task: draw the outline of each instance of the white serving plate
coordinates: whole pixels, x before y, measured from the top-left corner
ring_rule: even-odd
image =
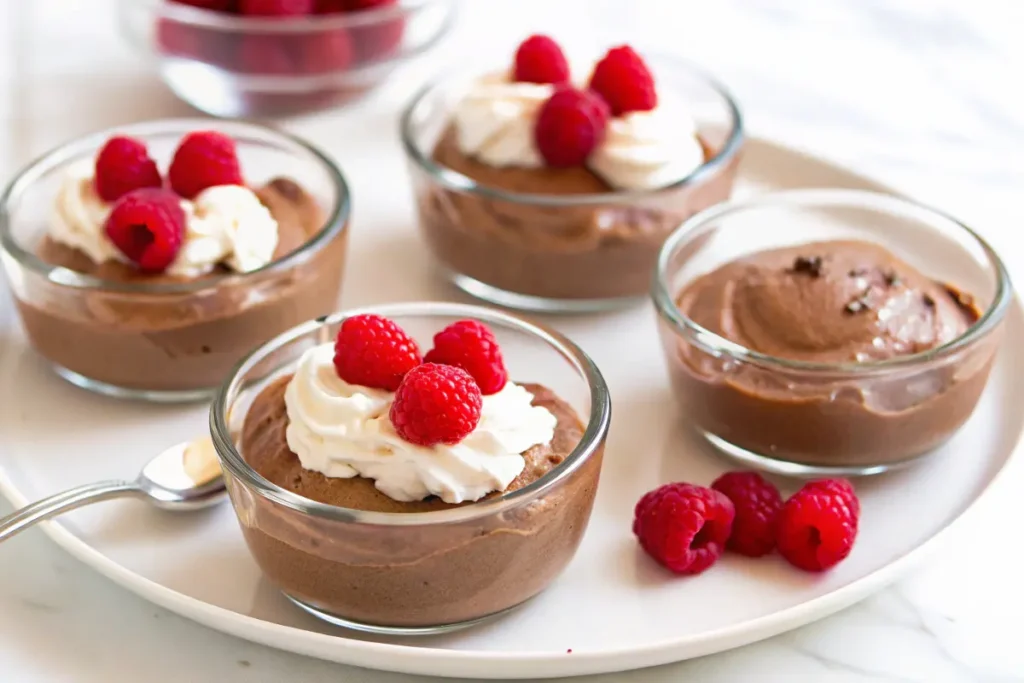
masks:
[[[966,427],[935,458],[910,469],[858,484],[864,507],[860,539],[848,561],[823,576],[801,574],[775,557],[759,561],[729,556],[705,575],[688,579],[672,578],[639,552],[630,532],[632,506],[642,493],[671,479],[707,483],[729,466],[681,425],[668,387],[650,305],[604,315],[546,318],[589,352],[605,374],[613,395],[613,423],[596,510],[579,553],[564,575],[545,593],[513,613],[475,629],[443,636],[404,639],[362,636],[321,624],[291,605],[265,581],[247,551],[228,504],[207,513],[173,516],[132,501],[108,502],[44,525],[45,533],[74,556],[139,596],[212,628],[267,645],[333,661],[384,670],[483,679],[553,677],[634,669],[709,654],[760,640],[826,616],[865,597],[899,577],[940,540],[943,533],[983,496],[1017,450],[1024,416],[1024,314],[1016,301],[1009,312],[1004,347],[981,405]],[[205,430],[206,408],[140,405],[94,396],[63,383],[27,348],[7,295],[0,309],[0,489],[16,506],[91,479],[134,476],[140,464],[167,445]],[[345,295],[346,306],[410,299],[463,298],[434,277],[406,222],[387,223],[356,233]],[[757,139],[748,142],[738,194],[805,185],[882,189],[878,184],[824,161]],[[360,202],[389,201],[385,190]]]

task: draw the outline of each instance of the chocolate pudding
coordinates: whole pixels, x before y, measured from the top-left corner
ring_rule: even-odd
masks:
[[[272,265],[260,272],[234,274],[222,266],[196,279],[143,273],[131,266],[113,260],[97,263],[84,253],[45,237],[36,252],[43,262],[107,281],[112,287],[72,288],[51,282],[34,287],[30,298],[14,287],[28,339],[39,352],[54,363],[81,376],[121,388],[157,391],[186,391],[210,389],[220,383],[237,360],[258,343],[304,321],[330,312],[335,306],[343,265],[347,232],[343,226],[324,227],[325,215],[316,200],[294,181],[279,177],[254,191],[279,225],[275,261],[295,251],[326,229],[334,233],[305,260],[280,268]],[[182,292],[145,292],[145,286],[203,283],[210,285]]]
[[[995,335],[957,353],[904,368],[878,372],[804,371],[740,361],[725,353],[710,354],[664,330],[674,384],[685,411],[699,429],[750,452],[802,464],[830,466],[867,466],[905,461],[932,449],[953,434],[970,416],[985,385],[997,343]],[[970,296],[933,280],[876,244],[853,241],[831,241],[761,252],[727,264],[690,282],[676,297],[680,312],[702,327],[754,351],[784,360],[832,364],[856,364],[890,360],[935,349],[958,338],[981,317]]]
[[[243,488],[230,487],[247,542],[263,572],[289,595],[345,619],[378,625],[410,627],[455,623],[490,615],[521,603],[543,590],[571,559],[587,525],[597,486],[602,454],[599,450],[560,484],[541,497],[524,500],[518,507],[463,522],[406,526],[376,526],[327,520],[248,496]],[[362,478],[330,478],[304,468],[288,446],[285,433],[288,422],[284,394],[289,378],[284,376],[265,388],[250,406],[240,438],[241,455],[259,474],[281,487],[306,498],[342,508],[389,513],[417,513],[457,508],[433,497],[419,502],[397,502],[378,491],[371,480]],[[534,395],[533,404],[547,408],[558,419],[552,442],[525,451],[526,467],[504,493],[525,487],[555,470],[579,443],[585,429],[574,410],[550,390],[534,383],[523,386]]]
[[[651,271],[662,243],[679,224],[696,212],[729,198],[740,158],[736,155],[695,182],[676,188],[633,195],[615,192],[602,178],[585,167],[555,168],[496,167],[467,156],[458,148],[455,126],[449,126],[432,152],[435,164],[469,177],[483,187],[507,192],[559,196],[569,201],[576,195],[609,194],[601,203],[549,206],[540,203],[497,198],[484,192],[462,192],[423,183],[418,194],[419,217],[429,246],[447,268],[502,290],[537,297],[559,299],[595,299],[643,296],[648,290]],[[724,150],[701,140],[708,161]]]

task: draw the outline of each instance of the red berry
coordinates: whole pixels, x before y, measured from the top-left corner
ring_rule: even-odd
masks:
[[[345,11],[355,12],[368,10],[397,4],[399,0],[343,0],[345,7]]]
[[[126,194],[114,204],[105,224],[105,233],[117,248],[141,270],[148,272],[163,272],[175,259],[183,241],[186,225],[186,216],[179,197],[167,190],[158,188],[142,188]]]
[[[162,186],[162,178],[155,162],[150,158],[146,145],[140,141],[129,137],[117,136],[109,139],[101,149],[96,157],[94,182],[98,195],[106,201],[111,202],[136,189]]]
[[[715,490],[684,483],[671,483],[645,494],[636,505],[633,530],[645,552],[666,567],[677,574],[699,574],[714,564],[722,554],[731,531],[735,514],[733,504],[725,495]]]
[[[735,510],[735,518],[731,535],[727,545],[728,549],[746,556],[759,557],[767,554],[774,550],[778,515],[783,503],[782,497],[776,487],[755,472],[731,472],[722,475],[713,482],[711,487],[727,496],[733,503]]]
[[[833,567],[848,556],[856,539],[859,521],[859,502],[848,483],[838,480],[809,482],[786,502],[779,515],[777,534],[777,546],[780,553],[786,560],[798,568],[813,572],[822,571]]]
[[[235,0],[171,0],[173,3],[187,5],[201,9],[227,13],[233,12],[236,4]]]
[[[208,187],[224,185],[244,185],[234,140],[223,134],[213,131],[199,131],[185,135],[174,155],[168,173],[171,186],[180,196],[191,199]]]
[[[350,317],[344,320],[339,330],[335,345],[334,364],[339,377],[351,384],[394,391],[398,388],[405,374],[422,362],[417,344],[407,333],[392,320],[376,314],[364,314]]]
[[[440,444],[456,444],[473,431],[479,422],[482,408],[482,396],[479,388],[470,375],[459,368],[431,363],[425,363],[410,370],[405,376],[397,390],[390,410],[389,417],[399,436],[412,443],[428,447]]]
[[[643,59],[629,46],[620,46],[610,50],[595,67],[588,87],[598,93],[608,104],[614,117],[631,111],[648,111],[656,108],[658,100],[653,76]]]
[[[354,50],[351,39],[346,29],[340,28],[320,32],[314,35],[307,36],[300,47],[300,68],[303,73],[315,74],[342,71],[350,67],[354,60]]]
[[[305,16],[313,13],[315,5],[314,0],[239,0],[239,10],[242,15],[273,17],[290,17]]]
[[[462,320],[448,326],[434,336],[434,348],[429,351],[424,358],[425,362],[449,365],[461,368],[470,374],[479,386],[483,396],[498,393],[505,386],[508,376],[498,342],[491,331],[485,324],[472,320]]]
[[[608,110],[604,102],[591,93],[567,86],[560,86],[550,98],[541,106],[535,126],[535,139],[538,149],[548,165],[555,167],[568,167],[582,165],[603,139],[608,118]]]
[[[272,75],[286,75],[294,72],[294,65],[285,43],[286,38],[282,36],[253,34],[243,36],[239,45],[237,60],[237,72],[249,74]]]
[[[346,0],[317,0],[315,11],[318,14],[337,14],[347,11]]]
[[[568,62],[560,46],[550,37],[542,35],[533,35],[520,44],[516,52],[513,71],[513,77],[515,81],[523,82],[559,84],[569,81],[570,75],[570,70]]]

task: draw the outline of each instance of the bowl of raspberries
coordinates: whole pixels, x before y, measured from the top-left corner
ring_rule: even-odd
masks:
[[[227,117],[268,117],[293,115],[324,109],[351,101],[384,82],[393,70],[430,49],[447,34],[454,20],[455,0],[122,0],[119,7],[121,23],[130,40],[154,58],[164,81],[182,100],[211,115]]]

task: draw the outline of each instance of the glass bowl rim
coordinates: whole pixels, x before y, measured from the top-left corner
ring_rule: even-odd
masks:
[[[237,363],[217,392],[210,409],[209,428],[221,465],[247,489],[270,501],[301,513],[338,522],[387,526],[410,526],[461,523],[495,515],[544,496],[590,460],[607,437],[611,413],[610,391],[598,367],[582,349],[562,334],[548,327],[506,312],[476,305],[434,301],[424,301],[365,306],[338,312],[303,323],[262,344]],[[530,484],[510,493],[451,509],[413,513],[375,512],[340,507],[310,500],[272,483],[257,472],[242,458],[235,446],[228,427],[229,397],[237,396],[241,376],[269,354],[287,344],[352,316],[373,313],[386,316],[440,316],[475,319],[504,326],[540,339],[573,365],[587,383],[590,394],[590,415],[579,443],[560,465]]]
[[[731,119],[731,126],[725,142],[717,154],[703,163],[682,179],[661,187],[642,190],[626,190],[561,196],[507,191],[480,183],[465,175],[434,162],[416,141],[412,129],[415,112],[428,95],[458,76],[485,73],[477,68],[455,68],[435,77],[420,88],[403,108],[399,120],[399,128],[401,143],[406,156],[415,166],[425,172],[432,180],[446,189],[480,196],[489,199],[527,205],[559,207],[591,206],[613,203],[641,202],[647,199],[700,184],[726,166],[738,155],[745,139],[745,126],[742,111],[729,90],[716,78],[702,68],[684,59],[655,51],[642,51],[643,56],[657,63],[666,63],[673,69],[686,71],[709,87],[722,99]]]
[[[1013,297],[1012,283],[1004,263],[991,245],[970,227],[942,211],[900,195],[879,191],[839,188],[812,188],[773,192],[744,199],[726,201],[699,212],[685,221],[670,235],[661,248],[653,275],[650,294],[659,317],[669,325],[675,333],[705,351],[713,353],[725,353],[738,360],[763,367],[790,371],[864,376],[916,368],[954,354],[984,337],[1002,321]],[[789,204],[799,206],[853,207],[878,211],[887,205],[900,208],[922,222],[941,222],[966,235],[982,249],[996,280],[996,289],[992,301],[976,322],[960,335],[946,343],[928,350],[884,360],[863,362],[827,363],[793,360],[755,351],[719,335],[693,321],[679,311],[674,302],[675,293],[668,290],[670,260],[675,252],[687,242],[693,232],[710,222],[732,214]]]
[[[348,184],[340,168],[322,151],[302,138],[274,126],[235,119],[170,118],[143,121],[99,130],[63,143],[35,158],[15,173],[0,196],[0,248],[21,265],[54,284],[79,289],[108,292],[158,295],[193,293],[242,283],[246,279],[283,271],[306,261],[347,228],[351,210],[351,197]],[[9,205],[35,184],[43,173],[58,170],[87,149],[97,150],[114,134],[130,135],[147,141],[147,136],[207,129],[241,133],[247,131],[299,148],[311,156],[311,161],[320,165],[334,187],[337,198],[319,230],[301,247],[252,271],[211,276],[189,282],[159,283],[123,283],[103,279],[44,262],[33,253],[20,245],[12,233]],[[284,153],[295,154],[292,150],[283,149]]]
[[[185,4],[169,2],[165,0],[148,0],[152,9],[157,11],[159,17],[170,19],[176,23],[215,30],[275,34],[301,33],[307,31],[324,31],[371,26],[406,17],[412,13],[432,4],[448,5],[451,10],[456,6],[454,0],[401,0],[397,3],[346,14],[318,15],[289,18],[285,20],[274,18],[270,21],[261,17],[248,17],[211,11]],[[140,0],[120,0],[121,10],[140,4]]]

